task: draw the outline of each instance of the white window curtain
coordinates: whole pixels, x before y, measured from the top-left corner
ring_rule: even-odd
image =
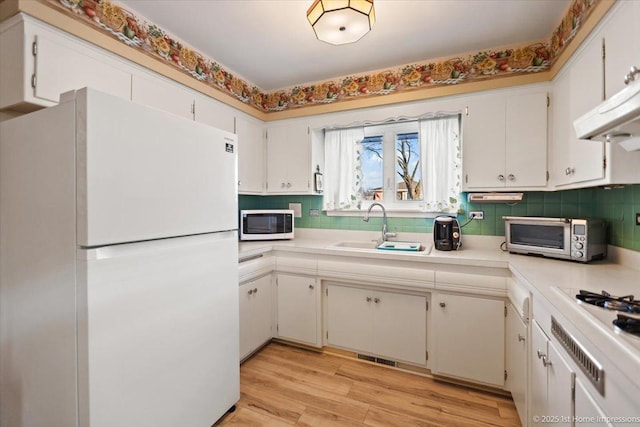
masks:
[[[362,175],[360,168],[361,143],[364,138],[364,127],[355,128],[330,130],[325,131],[325,156],[326,160],[324,178],[324,196],[323,209],[328,210],[360,208],[362,185],[361,181]]]
[[[460,125],[459,115],[449,117],[420,120],[420,129],[421,149],[424,154],[426,172],[424,182],[424,192],[425,210],[429,212],[445,212],[456,213],[460,207],[461,179]]]

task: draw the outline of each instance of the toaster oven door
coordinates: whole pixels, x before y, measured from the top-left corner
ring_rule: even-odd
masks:
[[[550,256],[560,258],[571,259],[571,224],[569,220],[560,218],[534,218],[512,219],[505,218],[505,225],[507,249],[511,252]]]

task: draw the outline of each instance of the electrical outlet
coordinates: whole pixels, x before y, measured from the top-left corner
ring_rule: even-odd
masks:
[[[640,226],[640,213],[636,213],[636,225],[639,226]]]
[[[468,218],[470,219],[472,218],[476,220],[483,220],[484,218],[484,212],[482,211],[470,211],[468,214]]]
[[[309,212],[309,216],[319,216],[319,210],[317,209],[310,209]]]

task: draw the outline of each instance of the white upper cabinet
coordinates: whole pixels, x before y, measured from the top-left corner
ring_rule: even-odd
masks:
[[[546,186],[547,178],[547,91],[541,91],[532,93],[512,95],[508,95],[506,99],[506,153],[505,172],[506,176],[505,187],[536,187],[541,188]]]
[[[266,186],[265,179],[265,159],[264,128],[263,123],[259,120],[247,117],[237,116],[235,123],[235,132],[238,137],[238,177],[239,175],[238,190],[240,194],[260,194],[264,192]]]
[[[267,128],[267,190],[269,194],[288,193],[294,193],[301,194],[313,192],[312,179],[313,175],[311,135],[308,123],[294,123],[286,125],[274,125]]]
[[[467,115],[463,119],[465,125],[462,140],[464,157],[463,163],[465,178],[463,185],[468,190],[499,187],[505,187],[505,161],[506,157],[505,146],[505,97],[497,94],[474,97],[470,100]]]
[[[0,31],[0,52],[2,52],[2,73],[0,73],[0,108],[9,108],[27,111],[55,105],[59,102],[60,94],[72,90],[89,87],[129,100],[131,93],[131,70],[123,63],[113,58],[104,51],[22,15],[18,15],[2,23]]]
[[[235,132],[234,125],[235,118],[233,109],[218,101],[207,96],[195,93],[194,116],[195,121],[201,122],[225,131],[233,133]]]
[[[618,145],[578,139],[573,126],[574,120],[597,106],[607,97],[611,96],[624,87],[623,77],[632,65],[640,65],[640,45],[637,41],[640,33],[640,4],[636,2],[618,2],[611,9],[609,13],[560,72],[553,83],[552,107],[551,176],[551,185],[557,189],[575,188],[604,185],[640,183],[640,152],[627,152]]]
[[[469,191],[488,190],[540,189],[546,187],[547,165],[547,93],[545,88],[523,91],[503,91],[470,97],[467,113],[464,117],[463,145],[464,189]]]
[[[640,1],[625,1],[620,3],[613,19],[605,23],[602,32],[605,43],[605,92],[607,99],[625,87],[624,78],[632,66],[640,67]]]
[[[579,55],[569,71],[569,136],[568,140],[569,148],[569,161],[565,168],[565,175],[569,176],[571,182],[578,182],[602,178],[604,174],[603,155],[603,143],[592,141],[578,140],[573,125],[573,121],[603,101],[603,69],[602,44],[599,39],[593,39]]]
[[[157,77],[150,74],[133,74],[132,83],[131,101],[152,107],[184,117],[194,120],[194,106],[195,94],[183,86],[169,81],[163,78]]]

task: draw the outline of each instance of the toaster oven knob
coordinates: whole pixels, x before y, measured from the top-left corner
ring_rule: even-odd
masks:
[[[579,240],[578,236],[574,236],[573,235],[572,240],[577,241]]]
[[[582,251],[577,251],[574,254],[576,259],[577,258],[582,258],[584,254],[583,253]]]
[[[585,246],[582,243],[578,242],[577,241],[574,245],[575,248],[577,249],[581,249]]]

